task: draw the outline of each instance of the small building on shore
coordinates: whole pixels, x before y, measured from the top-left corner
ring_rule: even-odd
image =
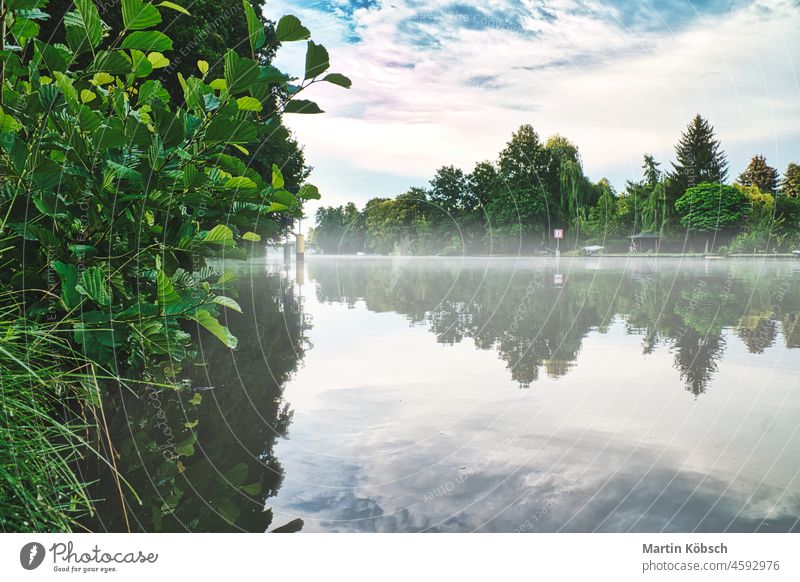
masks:
[[[631,241],[630,248],[631,252],[649,252],[647,251],[658,253],[660,249],[661,237],[659,234],[644,232],[626,237]]]

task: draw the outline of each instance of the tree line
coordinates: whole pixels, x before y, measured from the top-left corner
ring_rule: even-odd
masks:
[[[643,155],[642,176],[628,181],[620,193],[604,178],[594,182],[585,175],[578,146],[559,134],[543,140],[531,125],[521,125],[495,161],[481,161],[468,173],[452,165],[439,168],[426,187],[414,187],[393,198],[375,197],[360,210],[354,203],[317,209],[311,240],[323,253],[436,254],[503,253],[550,251],[553,228],[565,228],[569,244],[598,244],[612,250],[628,250],[628,236],[644,233],[660,237],[663,250],[702,250],[708,248],[723,252],[740,252],[792,250],[800,243],[800,165],[789,163],[782,176],[760,155],[754,155],[733,184],[728,183],[729,169],[728,159],[709,121],[698,115],[691,120],[675,147],[675,159],[667,170],[650,154]]]

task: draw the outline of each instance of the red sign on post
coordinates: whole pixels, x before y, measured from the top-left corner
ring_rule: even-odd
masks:
[[[564,230],[562,229],[554,229],[554,238],[557,239],[563,239],[564,237]]]

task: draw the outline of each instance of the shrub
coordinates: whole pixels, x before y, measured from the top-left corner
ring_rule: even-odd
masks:
[[[740,222],[749,210],[749,201],[747,195],[732,186],[716,183],[702,183],[687,190],[675,203],[675,207],[679,214],[681,224],[690,230],[701,232],[712,232],[724,230]]]
[[[124,29],[116,39],[106,38],[104,24],[92,0],[75,0],[75,8],[63,20],[65,44],[48,45],[36,36],[46,0],[11,0],[6,18],[17,45],[3,46],[3,81],[0,96],[0,212],[0,234],[11,237],[0,251],[4,267],[1,283],[26,291],[27,316],[36,321],[63,321],[70,330],[72,341],[97,362],[113,370],[136,369],[156,362],[163,377],[172,377],[191,350],[190,337],[180,324],[190,322],[207,330],[231,348],[238,341],[218,319],[220,309],[240,309],[234,299],[224,294],[233,274],[216,272],[207,261],[217,257],[245,257],[256,242],[277,231],[278,216],[299,217],[303,200],[320,197],[316,188],[307,184],[294,193],[286,191],[280,169],[273,164],[270,176],[261,176],[238,157],[268,140],[282,112],[321,113],[317,104],[296,97],[308,86],[321,80],[349,88],[350,81],[340,74],[326,74],[330,62],[325,48],[308,39],[304,75],[299,82],[283,72],[230,50],[224,56],[224,77],[208,79],[208,63],[197,61],[197,76],[178,76],[185,103],[176,106],[160,82],[149,77],[168,65],[172,39],[154,28],[161,20],[161,10],[184,8],[167,2],[158,6],[138,0],[121,0]],[[263,26],[246,0],[242,4],[248,27],[250,50],[254,56],[266,41]],[[277,39],[284,42],[307,40],[310,32],[293,16],[278,21]]]

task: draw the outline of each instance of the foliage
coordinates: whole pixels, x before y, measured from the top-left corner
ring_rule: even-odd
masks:
[[[3,125],[0,173],[12,178],[2,183],[3,232],[13,237],[3,249],[5,283],[30,290],[28,316],[38,320],[63,316],[72,328],[72,339],[93,360],[113,370],[161,362],[161,373],[170,378],[191,349],[191,341],[181,324],[199,325],[233,348],[237,341],[217,319],[229,278],[208,266],[210,257],[246,257],[250,231],[267,238],[276,232],[280,215],[300,216],[303,197],[317,197],[316,188],[300,189],[296,196],[287,190],[281,171],[274,164],[265,178],[234,155],[271,135],[281,109],[287,109],[299,91],[318,81],[329,65],[323,48],[309,40],[307,69],[313,69],[277,108],[272,107],[275,86],[286,88],[294,80],[270,66],[227,50],[222,77],[211,78],[203,65],[194,76],[177,75],[185,104],[177,106],[160,81],[151,78],[173,42],[163,33],[153,30],[165,8],[132,0],[122,1],[123,32],[115,39],[105,38],[105,27],[94,2],[79,0],[64,21],[66,45],[48,45],[36,38],[19,38],[20,48],[4,51]],[[11,10],[11,22],[46,18],[29,10],[45,3],[31,0],[24,11]]]
[[[674,172],[664,172],[652,154],[644,154],[641,178],[628,181],[619,195],[604,178],[593,184],[584,174],[578,148],[565,137],[556,134],[543,143],[531,125],[520,126],[496,160],[479,162],[469,174],[454,166],[439,167],[426,190],[414,188],[414,198],[427,203],[414,206],[413,220],[409,220],[409,209],[388,198],[373,198],[355,219],[357,209],[351,207],[345,220],[344,207],[320,210],[316,238],[323,252],[351,252],[353,239],[361,247],[361,232],[364,237],[363,251],[394,253],[402,241],[407,241],[412,252],[420,254],[498,253],[539,252],[552,249],[551,228],[565,227],[569,237],[589,243],[600,242],[622,249],[628,247],[624,237],[641,232],[659,233],[663,242],[686,250],[704,242],[680,232],[689,222],[691,231],[723,230],[740,219],[748,221],[748,229],[736,238],[740,240],[762,240],[755,246],[787,249],[800,235],[791,204],[780,201],[786,215],[770,205],[772,194],[741,189],[750,204],[726,216],[725,204],[741,201],[740,195],[726,201],[718,218],[714,207],[707,208],[703,220],[682,216],[690,211],[685,203],[678,204],[694,177],[689,170],[705,176],[725,176],[728,163],[710,124],[699,116],[694,119],[676,148],[679,161]],[[790,164],[787,175],[797,177],[796,165]],[[784,189],[793,187],[786,177]]]
[[[591,208],[585,228],[585,232],[589,236],[589,240],[593,242],[601,242],[609,238],[615,237],[621,233],[621,228],[620,217],[617,206],[617,201],[613,189],[607,180],[601,180],[597,185],[598,190],[602,192],[599,197],[596,205]]]
[[[702,183],[687,190],[683,196],[677,200],[675,207],[680,215],[681,224],[691,230],[701,232],[714,232],[721,231],[741,221],[749,209],[750,204],[747,195],[739,189],[719,183]]]
[[[800,165],[793,163],[789,163],[780,184],[780,191],[782,195],[794,198],[800,198]]]
[[[763,155],[755,154],[751,159],[747,167],[738,178],[738,183],[745,186],[755,186],[759,191],[773,194],[777,191],[778,185],[778,171],[767,164],[766,159]]]
[[[99,390],[97,367],[75,352],[53,326],[28,324],[22,317],[22,304],[18,301],[19,294],[2,291],[0,295],[0,531],[8,532],[33,531],[43,532],[68,531],[73,528],[75,521],[91,513],[92,505],[84,480],[75,463],[88,457],[107,464],[106,458],[86,440],[87,418],[98,414]],[[115,487],[120,486],[120,476],[113,470],[108,473]],[[60,362],[53,359],[55,353],[63,354]]]
[[[676,155],[676,161],[673,165],[673,177],[683,190],[701,183],[724,183],[727,176],[727,160],[725,155],[721,150],[721,144],[715,136],[714,129],[706,119],[697,114],[681,136],[680,140],[675,149]]]

